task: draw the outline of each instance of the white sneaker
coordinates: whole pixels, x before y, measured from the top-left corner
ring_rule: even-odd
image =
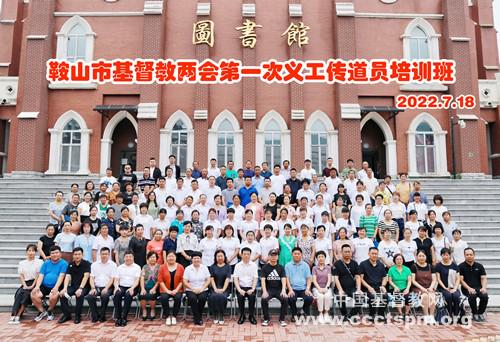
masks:
[[[219,320],[219,325],[224,325],[224,320]]]
[[[168,326],[170,326],[172,324],[171,319],[170,317],[167,317],[165,324]]]
[[[52,312],[48,312],[47,319],[47,321],[51,321],[54,320],[54,314]]]
[[[213,321],[214,324],[218,324],[219,322],[219,320],[215,319]]]
[[[15,316],[11,316],[9,322],[8,320],[8,324],[14,324],[15,320]]]
[[[279,322],[281,327],[286,327],[287,325],[288,324],[284,321],[281,321]]]
[[[329,323],[331,322],[331,318],[329,314],[328,313],[324,315],[324,319],[325,323]]]
[[[40,322],[43,318],[47,317],[48,314],[47,311],[42,311],[44,312],[39,312],[35,318],[34,319],[35,322]]]
[[[172,325],[176,325],[177,322],[175,317],[171,317],[171,323]]]
[[[325,323],[324,317],[322,313],[321,312],[318,316],[318,323],[323,324]]]

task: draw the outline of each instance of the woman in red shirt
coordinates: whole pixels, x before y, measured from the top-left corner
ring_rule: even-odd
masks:
[[[176,262],[176,252],[172,250],[167,252],[166,257],[166,263],[160,266],[158,279],[160,291],[160,300],[166,317],[166,325],[176,325],[176,317],[179,311],[181,303],[183,288],[183,283],[184,267]],[[173,306],[172,315],[170,314],[169,299],[172,298],[174,302]]]

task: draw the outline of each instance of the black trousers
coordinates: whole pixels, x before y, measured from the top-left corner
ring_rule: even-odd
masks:
[[[212,290],[209,297],[208,298],[209,306],[215,315],[223,315],[227,306],[227,304],[229,293],[228,291],[221,293],[217,293]]]
[[[96,287],[96,295],[89,294],[85,297],[89,305],[91,312],[92,319],[95,320],[101,318],[105,319],[106,312],[109,302],[109,300],[112,295],[114,290],[112,285],[105,294],[102,293],[103,287]],[[97,304],[97,297],[100,297],[101,305],[100,311],[98,311]]]
[[[30,295],[32,290],[26,290],[22,288],[24,287],[20,287],[16,292],[14,298],[14,303],[12,307],[12,316],[18,315],[17,314],[19,310],[22,305],[26,306],[30,304],[31,303],[31,299]],[[32,285],[34,280],[29,280],[25,282],[27,286],[31,286]]]
[[[248,298],[249,308],[249,314],[250,316],[254,316],[255,312],[256,294],[256,290],[251,294],[246,293],[242,296],[238,291],[236,291],[237,295],[238,304],[240,315],[244,315],[245,313],[245,299]],[[241,290],[246,291],[250,290],[252,288],[250,287],[241,287]]]
[[[443,290],[441,289],[440,291],[442,294],[446,303],[447,308],[449,313],[450,314],[454,316],[458,316],[460,312],[460,302],[461,294],[458,290],[453,293],[448,292],[450,291]]]
[[[82,289],[82,293],[78,298],[75,294],[78,289],[79,289],[79,285],[74,285],[76,286],[69,286],[67,290],[67,295],[71,296],[75,295],[76,300],[75,313],[76,318],[80,318],[84,302],[85,297],[88,293],[90,289],[86,288]],[[71,315],[69,304],[69,299],[65,297],[67,296],[62,296],[60,299],[62,313],[67,316]]]
[[[122,319],[126,320],[133,300],[137,293],[137,287],[132,295],[129,292],[129,287],[119,286],[119,290],[114,296],[113,301],[115,308],[115,319]],[[122,308],[122,299],[124,303]]]
[[[463,289],[464,295],[466,295],[468,298],[469,305],[471,309],[472,314],[484,314],[485,310],[486,310],[489,298],[488,294],[484,292],[484,294],[480,292],[480,288],[475,288],[476,293],[474,294],[469,293],[467,290]],[[479,309],[477,306],[477,300],[479,297]]]
[[[287,298],[281,296],[281,291],[276,291],[268,290],[268,297],[266,298],[261,298],[261,304],[264,320],[270,320],[269,311],[269,301],[274,298],[280,301],[280,312],[279,319],[280,321],[284,321],[286,316],[288,303]]]
[[[374,317],[376,315],[385,317],[385,313],[388,303],[388,297],[387,293],[381,293],[379,290],[379,293],[373,294],[369,292],[367,294],[368,298],[369,310],[370,316]]]
[[[359,306],[356,306],[356,302],[355,304],[353,300],[353,306],[348,312],[347,303],[347,298],[345,297],[349,297],[354,298],[354,294],[356,291],[355,289],[345,288],[344,289],[344,296],[347,296],[340,299],[340,309],[342,316],[347,317],[351,317],[355,316],[359,313],[360,309]],[[338,295],[338,293],[335,294]]]
[[[297,298],[302,298],[304,302],[303,306],[303,310],[306,315],[310,315],[310,308],[314,298],[305,294],[305,290],[294,290],[295,295],[293,297],[289,297],[288,299],[288,303],[290,307],[292,313],[292,317],[297,315],[297,308],[296,304],[297,302]]]
[[[187,296],[189,304],[191,308],[193,314],[193,318],[195,322],[201,321],[202,319],[202,312],[206,303],[208,295],[208,291],[204,291],[198,294],[197,294],[192,291],[186,291]]]
[[[176,317],[178,314],[180,309],[182,297],[182,293],[177,293],[176,295],[172,296],[166,293],[162,293],[160,296],[160,301],[163,308],[164,313],[165,317],[167,317],[171,316]],[[174,302],[173,306],[172,315],[170,315],[170,308],[169,299],[170,299],[172,298]]]

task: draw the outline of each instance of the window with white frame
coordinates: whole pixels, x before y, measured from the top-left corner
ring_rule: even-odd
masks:
[[[186,125],[182,120],[178,120],[173,127],[171,134],[171,149],[170,153],[176,156],[177,162],[181,169],[181,172],[185,172],[187,165],[188,140],[188,129]]]
[[[415,136],[416,158],[417,173],[422,174],[436,173],[435,160],[435,144],[434,133],[431,127],[428,123],[424,121],[418,125]]]
[[[87,45],[86,38],[86,31],[82,24],[77,24],[68,32],[67,39],[67,44],[66,59],[70,62],[74,62],[78,60],[86,60],[86,43]]]
[[[234,161],[234,150],[235,134],[233,126],[228,119],[224,119],[224,121],[219,125],[217,139],[217,159],[220,165],[227,165],[227,161]]]
[[[281,164],[282,160],[281,153],[281,132],[279,124],[273,119],[269,122],[265,128],[264,137],[264,153],[265,161],[270,165]]]
[[[426,59],[430,58],[429,38],[424,30],[419,26],[415,26],[411,32],[411,36],[409,37],[410,49],[410,54],[409,59]]]
[[[81,135],[81,129],[80,125],[75,121],[77,120],[72,119],[65,125],[62,134],[62,138],[61,167],[61,172],[75,172],[79,170],[80,166]]]
[[[325,167],[328,151],[328,135],[327,130],[324,124],[321,120],[316,120],[313,124],[311,128],[311,155],[312,167],[316,170],[321,170]]]

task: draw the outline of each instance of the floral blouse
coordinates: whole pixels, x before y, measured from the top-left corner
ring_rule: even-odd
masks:
[[[311,258],[312,254],[312,247],[314,244],[314,240],[311,236],[307,236],[307,237],[308,238],[304,239],[301,234],[297,239],[297,244],[296,242],[297,247],[301,248],[302,252],[302,260],[308,264],[310,265]]]
[[[154,286],[158,281],[158,277],[160,266],[160,264],[156,264],[153,268],[149,264],[145,264],[147,265],[144,265],[142,271],[142,275],[144,279],[145,285],[145,289],[148,290],[154,287]]]

